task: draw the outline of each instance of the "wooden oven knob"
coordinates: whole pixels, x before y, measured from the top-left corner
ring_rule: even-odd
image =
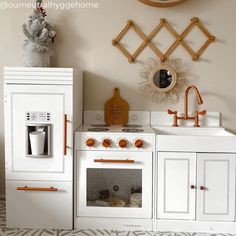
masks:
[[[111,140],[107,139],[103,139],[102,143],[103,147],[107,148],[110,147],[111,143]]]
[[[91,147],[93,147],[95,143],[95,140],[92,138],[90,138],[86,140],[86,146]]]
[[[126,148],[127,146],[127,141],[124,139],[120,139],[118,145],[119,143],[119,147],[122,148]]]
[[[142,148],[144,144],[143,140],[139,139],[137,139],[134,144],[136,148]]]

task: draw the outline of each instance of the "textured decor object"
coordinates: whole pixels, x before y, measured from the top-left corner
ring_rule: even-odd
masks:
[[[198,17],[193,17],[190,23],[182,33],[180,34],[177,33],[166,19],[161,19],[160,22],[147,37],[138,26],[131,20],[128,21],[127,24],[114,40],[112,40],[112,44],[120,50],[128,59],[129,63],[135,63],[136,59],[142,52],[147,46],[159,57],[162,62],[166,61],[177,47],[180,45],[189,53],[193,61],[200,59],[200,57],[210,44],[215,41],[215,36],[211,35],[211,34],[206,28],[203,24]],[[144,41],[136,50],[132,55],[120,42],[121,40],[126,34],[130,29],[134,30],[137,34]],[[163,53],[152,41],[154,37],[164,28],[169,31],[175,40],[173,44],[171,44],[167,51]],[[196,52],[189,46],[185,40],[186,36],[197,26],[200,30],[207,38],[206,42],[202,45],[198,51]]]
[[[115,88],[114,91],[114,96],[105,103],[105,123],[111,125],[124,125],[128,123],[128,114],[129,106],[127,102],[120,96],[120,92],[119,88]]]
[[[179,94],[183,92],[187,86],[188,82],[187,78],[189,74],[186,66],[182,64],[180,59],[175,59],[171,58],[163,62],[159,62],[153,59],[154,58],[149,58],[143,68],[140,72],[140,76],[145,80],[139,84],[141,92],[145,94],[146,96],[151,98],[153,102],[160,103],[167,103],[165,102],[176,103],[179,98]]]
[[[41,7],[42,1],[39,0],[36,2],[37,6],[32,15],[29,17],[28,24],[24,24],[22,29],[24,34],[27,38],[23,46],[23,65],[30,67],[50,67],[50,44],[53,42],[56,35],[56,32],[52,30],[51,25],[45,21],[46,14],[45,10]]]
[[[180,4],[181,3],[182,3],[187,0],[137,0],[140,2],[147,5],[154,7],[158,7],[163,8],[175,6]]]

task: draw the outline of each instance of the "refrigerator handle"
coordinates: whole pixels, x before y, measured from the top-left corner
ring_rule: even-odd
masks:
[[[64,155],[67,155],[67,114],[64,114]]]
[[[45,188],[31,187],[26,186],[22,187],[17,187],[18,192],[19,190],[22,191],[51,191],[49,192],[54,191],[58,191],[58,189],[53,187]]]

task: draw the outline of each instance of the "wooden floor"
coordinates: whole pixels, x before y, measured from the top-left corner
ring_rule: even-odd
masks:
[[[222,234],[217,235],[215,234],[211,234],[213,235],[207,234],[188,233],[180,232],[182,233],[168,232],[152,232],[136,231],[132,232],[128,231],[121,231],[95,230],[86,229],[84,230],[75,230],[71,231],[59,230],[48,230],[42,229],[38,230],[28,229],[11,229],[6,227],[5,213],[6,215],[5,203],[4,201],[0,201],[0,236],[225,236]]]

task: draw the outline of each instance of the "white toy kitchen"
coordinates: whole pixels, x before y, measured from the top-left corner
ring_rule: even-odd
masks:
[[[236,231],[235,213],[236,141],[235,135],[220,127],[220,114],[216,112],[196,113],[197,117],[181,121],[182,127],[172,127],[172,116],[166,112],[129,111],[128,122],[124,125],[111,125],[104,123],[104,111],[83,111],[82,72],[71,68],[14,68],[6,67],[4,71],[6,172],[7,227],[66,229],[100,229],[201,232],[223,232],[232,233]],[[193,120],[197,124],[203,127],[193,127]]]
[[[153,130],[150,126],[150,116],[149,112],[130,112],[129,117],[129,123],[123,126],[104,124],[103,112],[95,111],[93,112],[85,112],[84,115],[86,123],[76,132],[75,141],[77,168],[76,174],[77,190],[75,226],[79,228],[89,228],[91,224],[95,227],[124,228],[128,229],[143,228],[152,228],[152,220],[153,214],[152,210],[153,188],[152,184],[153,172],[153,163],[155,152],[155,134]]]

